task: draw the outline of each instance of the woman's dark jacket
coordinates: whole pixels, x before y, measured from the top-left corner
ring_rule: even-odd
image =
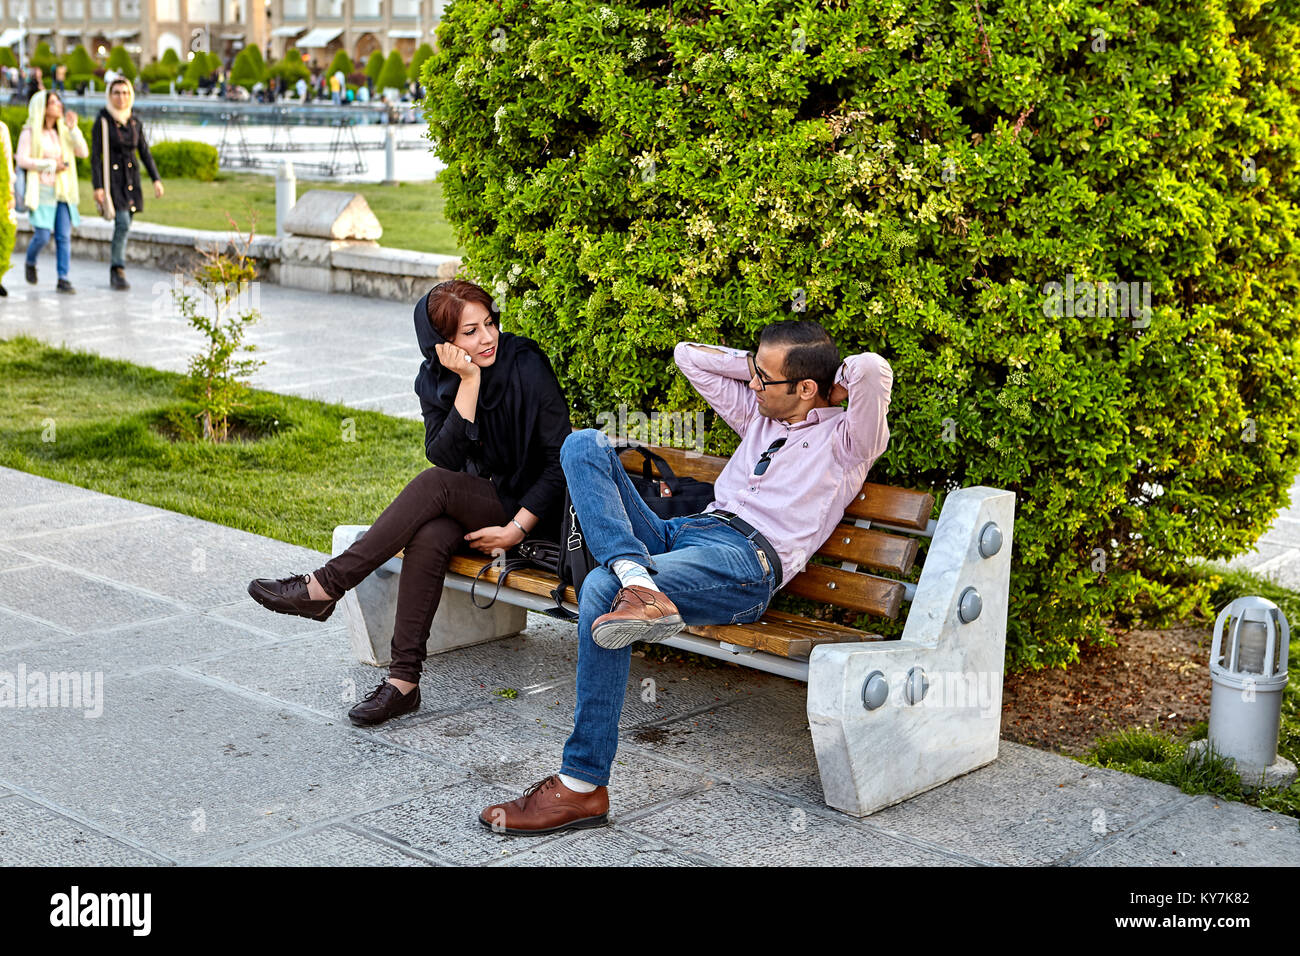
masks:
[[[115,208],[139,212],[145,207],[139,168],[141,159],[152,180],[161,178],[149,149],[140,121],[133,113],[126,124],[118,124],[106,109],[101,109],[94,122],[90,158],[93,189],[107,188]],[[106,118],[108,123],[109,141],[109,167],[110,186],[104,187],[101,154],[103,134],[103,122]]]
[[[467,422],[453,406],[461,378],[440,364],[434,346],[445,341],[433,328],[426,311],[427,296],[417,304],[414,317],[418,341],[425,360],[414,385],[421,402],[426,429],[426,456],[432,464],[487,478],[493,484],[509,521],[522,506],[540,518],[538,524],[527,536],[558,540],[560,514],[565,490],[565,479],[560,462],[560,448],[571,431],[568,406],[547,356],[533,340],[501,330],[494,365],[480,370],[479,402],[473,423]]]

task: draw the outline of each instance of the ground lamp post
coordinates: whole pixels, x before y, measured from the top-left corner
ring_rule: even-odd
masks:
[[[1215,622],[1210,661],[1212,685],[1208,740],[1193,743],[1194,752],[1203,752],[1207,745],[1235,762],[1237,772],[1246,786],[1288,786],[1298,776],[1294,763],[1277,754],[1282,697],[1288,680],[1287,663],[1290,633],[1286,617],[1274,603],[1256,595],[1237,598],[1221,611]]]

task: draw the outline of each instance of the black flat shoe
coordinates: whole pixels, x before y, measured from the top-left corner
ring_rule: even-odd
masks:
[[[248,587],[248,592],[253,599],[263,606],[275,612],[305,617],[319,621],[324,621],[330,618],[338,599],[313,600],[308,597],[308,575],[297,575],[281,579],[255,579]]]
[[[360,702],[350,710],[348,716],[354,726],[371,726],[395,717],[418,710],[420,703],[420,690],[418,685],[410,692],[405,694],[394,685],[385,680]]]
[[[76,290],[72,285],[69,280],[61,278],[57,280],[56,291],[63,294],[75,294]]]
[[[35,265],[26,264],[25,267],[25,278],[27,283],[32,284],[37,284],[38,280],[37,275],[37,269]]]

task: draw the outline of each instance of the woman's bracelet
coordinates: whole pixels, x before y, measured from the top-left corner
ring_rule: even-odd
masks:
[[[529,532],[515,519],[511,517],[511,523],[515,525],[521,532],[524,536],[526,538]]]

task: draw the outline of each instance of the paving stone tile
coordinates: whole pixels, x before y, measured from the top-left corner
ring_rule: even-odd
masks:
[[[1116,840],[1080,858],[1075,865],[1122,867],[1151,866],[1185,866],[1204,867],[1249,866],[1253,867],[1300,866],[1300,822],[1296,818],[1202,794],[1190,800],[1172,814],[1123,834]]]
[[[17,550],[53,560],[81,570],[117,580],[194,607],[205,608],[247,599],[247,582],[256,577],[269,576],[266,571],[310,563],[313,568],[324,562],[318,552],[166,511],[155,520],[95,529],[70,530],[66,533],[25,538]],[[130,561],[122,561],[122,555],[131,555]]]
[[[426,866],[430,864],[379,841],[338,826],[331,826],[321,830],[251,849],[232,858],[213,865],[224,867],[297,867]]]
[[[89,526],[153,521],[169,512],[122,499],[99,495],[92,498],[76,500],[75,506],[67,501],[39,504],[0,514],[0,525],[7,543],[16,550],[25,551],[27,542],[35,535],[59,534]]]
[[[729,864],[746,865],[888,866],[961,865],[962,859],[898,840],[846,818],[827,817],[725,783],[632,820],[620,820],[621,828],[650,839],[702,853]]]
[[[148,854],[21,797],[0,800],[0,866],[143,866],[166,865],[167,861]]]
[[[492,832],[479,823],[478,814],[487,806],[513,799],[519,795],[513,789],[467,777],[455,785],[426,793],[396,805],[359,815],[351,821],[355,826],[380,833],[404,845],[433,855],[452,864],[480,864],[504,858],[532,847],[525,844],[548,838],[520,838]]]
[[[0,572],[0,599],[6,607],[70,632],[79,633],[175,615],[179,609],[176,603],[148,596],[71,571],[43,564]]]
[[[71,708],[0,710],[0,779],[34,792],[105,829],[184,862],[193,862],[365,808],[399,801],[456,778],[427,760],[341,726],[314,719],[166,670],[130,677],[105,676],[103,715],[91,720]]]
[[[434,718],[415,724],[378,728],[377,733],[386,739],[420,751],[463,768],[481,778],[511,787],[515,797],[526,787],[559,770],[568,729],[543,726],[511,713],[508,700],[465,712]],[[618,754],[610,775],[611,814],[615,816],[710,786],[714,781],[706,775],[660,761],[647,754],[631,752]]]
[[[94,631],[43,644],[33,650],[50,671],[70,670],[127,674],[196,661],[222,651],[251,648],[268,643],[272,639],[227,622],[203,617],[194,612],[184,612],[165,619],[103,631]],[[29,652],[21,650],[6,652],[0,649],[0,667],[12,671],[19,662],[29,659]]]
[[[0,546],[0,572],[14,568],[27,566],[39,562],[35,559]],[[0,513],[0,528],[5,528],[5,523],[3,513]]]
[[[76,486],[9,468],[0,468],[0,529],[6,528],[5,514],[30,506],[59,502],[88,502],[105,496]]]
[[[195,666],[198,671],[273,698],[307,707],[334,719],[345,720],[347,711],[387,676],[387,669],[355,662],[346,631],[335,629],[307,634],[270,645],[218,657]],[[490,654],[476,647],[429,658],[421,683],[421,710],[384,725],[399,728],[440,713],[494,700],[493,691],[520,683],[539,663],[528,654],[503,650]],[[522,638],[510,638],[489,646],[496,647],[508,641],[521,645],[528,643]]]
[[[664,724],[623,731],[620,740],[620,757],[629,747],[678,761],[718,775],[759,785],[820,805],[824,799],[805,708],[803,684],[788,681],[791,687],[764,696],[742,697],[729,705]]]
[[[626,729],[665,720],[687,713],[741,699],[754,698],[771,693],[785,683],[802,690],[804,685],[777,676],[729,665],[717,668],[656,662],[633,656],[619,727]],[[547,693],[521,696],[518,701],[520,713],[528,713],[567,728],[571,728],[576,700],[576,627],[530,613],[528,633],[566,634],[571,649],[572,668],[568,675],[570,680]]]
[[[9,649],[65,639],[73,632],[49,624],[35,621],[24,615],[0,608],[0,655]],[[0,586],[4,579],[0,576]]]
[[[1052,754],[1002,740],[997,761],[864,819],[872,826],[926,840],[981,859],[1011,865],[1045,865],[1098,843],[1160,807],[1187,798],[1173,787],[1128,774],[1092,767]]]
[[[501,865],[509,867],[526,866],[589,866],[656,867],[680,866],[695,867],[708,864],[684,854],[659,842],[648,840],[633,833],[625,832],[614,826],[575,832],[530,851],[526,851],[507,858]]]
[[[377,737],[429,754],[437,759],[457,766],[481,778],[511,787],[516,797],[520,789],[559,769],[563,737],[514,716],[501,707],[489,703],[475,709],[426,719],[416,723],[389,722],[373,730]]]
[[[281,638],[330,634],[346,634],[346,625],[339,610],[329,620],[322,622],[298,616],[270,611],[245,594],[242,600],[210,607],[203,611],[203,616],[236,624],[247,629],[261,632]]]

